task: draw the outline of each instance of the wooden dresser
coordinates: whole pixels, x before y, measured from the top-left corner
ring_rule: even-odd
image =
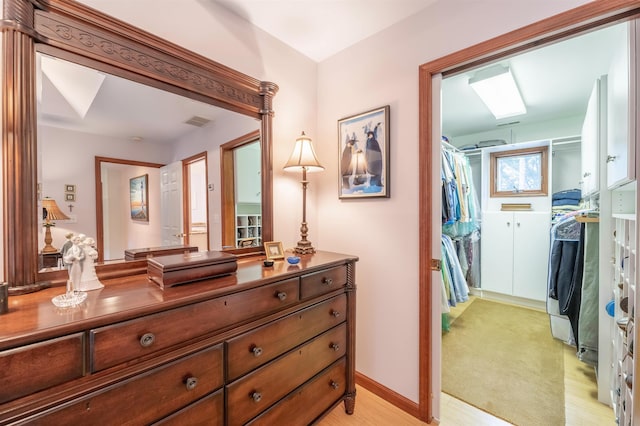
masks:
[[[143,275],[103,281],[106,288],[90,292],[87,300],[79,308],[57,309],[49,300],[64,290],[58,287],[9,299],[9,313],[0,317],[0,424],[109,424],[306,425],[314,422],[343,400],[348,413],[353,413],[355,402],[355,257],[325,252],[303,256],[299,265],[293,266],[278,260],[273,267],[262,267],[262,259],[239,261],[237,272],[232,275],[161,290]]]

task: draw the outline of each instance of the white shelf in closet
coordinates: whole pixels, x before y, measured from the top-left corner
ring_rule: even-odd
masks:
[[[614,219],[618,219],[627,220],[635,222],[636,221],[636,217],[634,213],[613,213],[612,216]]]

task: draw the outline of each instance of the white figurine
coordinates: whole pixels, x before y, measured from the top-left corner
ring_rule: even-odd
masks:
[[[98,257],[98,253],[95,247],[95,240],[90,237],[85,237],[82,242],[81,248],[82,247],[84,254],[84,259],[82,262],[82,271],[80,281],[76,288],[77,289],[83,291],[88,291],[103,288],[104,286],[98,279],[95,268],[95,261]]]
[[[82,242],[81,234],[72,238],[72,245],[68,248],[63,257],[64,264],[69,265],[69,279],[70,285],[68,291],[75,291],[81,280],[82,270],[82,262],[85,256],[81,246]]]

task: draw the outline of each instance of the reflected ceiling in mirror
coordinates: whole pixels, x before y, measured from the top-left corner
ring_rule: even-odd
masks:
[[[126,248],[162,246],[159,229],[161,225],[160,178],[149,179],[150,198],[156,207],[150,210],[149,222],[136,222],[131,219],[129,210],[115,212],[109,208],[109,199],[117,194],[124,199],[129,197],[128,178],[147,173],[139,167],[133,168],[123,176],[115,189],[111,183],[110,196],[100,193],[102,182],[96,183],[97,172],[94,168],[96,156],[163,165],[170,165],[201,152],[207,152],[209,185],[206,202],[210,226],[209,247],[214,250],[222,248],[220,224],[222,212],[220,197],[215,188],[220,188],[219,145],[260,128],[260,121],[248,116],[79,65],[65,60],[38,53],[37,59],[38,137],[38,176],[41,197],[47,196],[56,200],[70,220],[57,222],[52,229],[54,247],[60,248],[65,243],[65,234],[71,232],[100,237],[104,219],[96,216],[96,199],[104,203],[103,211],[109,214],[108,226],[104,226],[104,237],[98,246],[112,239],[109,233],[121,233],[118,238]],[[40,248],[45,244],[42,231],[38,242]],[[110,254],[111,259],[124,258],[123,254]],[[105,252],[114,252],[108,247],[104,247]],[[73,187],[75,192],[66,191]]]

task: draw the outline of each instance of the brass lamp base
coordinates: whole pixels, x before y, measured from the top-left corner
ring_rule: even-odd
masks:
[[[315,249],[312,247],[305,248],[299,247],[295,247],[294,252],[298,255],[312,254],[315,253]]]
[[[312,245],[310,241],[309,241],[303,240],[305,241],[299,241],[293,251],[297,254],[311,254],[315,253],[315,249]]]
[[[53,253],[58,251],[58,249],[57,249],[51,245],[52,241],[53,241],[51,233],[50,228],[53,225],[45,225],[46,230],[45,233],[45,240],[44,238],[45,245],[43,249],[42,248],[42,253]]]

